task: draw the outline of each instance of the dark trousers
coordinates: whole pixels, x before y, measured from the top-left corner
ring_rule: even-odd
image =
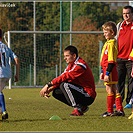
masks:
[[[122,101],[124,100],[125,96],[125,85],[126,75],[127,77],[127,90],[126,99],[126,103],[128,104],[131,98],[133,90],[133,78],[131,76],[132,65],[132,61],[127,60],[117,59],[118,67],[117,66],[118,70],[118,87],[119,93],[120,93],[122,97]]]
[[[94,102],[94,98],[90,97],[88,93],[83,90],[83,88],[76,85],[74,85],[70,83],[64,83],[64,82],[60,84],[60,88],[56,88],[54,89],[52,94],[54,98],[55,98],[60,101],[70,106],[74,107],[78,107],[87,106],[93,103]]]

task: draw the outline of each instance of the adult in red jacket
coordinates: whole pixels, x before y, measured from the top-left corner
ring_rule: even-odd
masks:
[[[93,75],[91,70],[87,64],[83,59],[78,56],[78,52],[77,48],[71,45],[64,49],[64,59],[68,65],[62,74],[56,78],[55,78],[50,82],[44,86],[40,92],[40,94],[43,98],[44,97],[48,98],[51,91],[53,91],[53,97],[66,104],[73,107],[74,109],[71,114],[71,115],[76,116],[80,116],[84,114],[88,109],[88,106],[92,104],[94,102],[96,95],[94,79]]]
[[[131,6],[125,6],[123,9],[123,19],[125,20],[117,25],[118,29],[118,33],[117,37],[118,43],[118,57],[117,61],[118,65],[118,86],[119,92],[120,92],[122,97],[122,101],[124,100],[125,94],[125,84],[126,74],[127,76],[127,83],[128,81],[127,89],[126,102],[126,106],[123,108],[131,108],[132,105],[129,103],[132,95],[133,89],[133,78],[131,76],[132,65],[132,61],[129,58],[129,56],[133,48],[133,7]]]

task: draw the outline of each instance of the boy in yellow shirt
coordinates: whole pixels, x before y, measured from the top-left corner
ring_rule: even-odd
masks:
[[[114,116],[125,116],[125,114],[123,110],[122,101],[120,93],[118,93],[117,82],[118,84],[118,77],[116,59],[117,61],[117,52],[118,54],[117,47],[117,43],[115,38],[114,38],[117,32],[116,24],[113,22],[110,21],[103,24],[102,28],[103,28],[104,35],[107,41],[105,43],[103,47],[101,56],[100,63],[102,69],[101,70],[100,79],[104,81],[104,85],[106,86],[107,98],[107,111],[101,115],[103,116],[101,117]],[[116,105],[116,110],[114,113],[113,109],[113,106],[114,102]]]

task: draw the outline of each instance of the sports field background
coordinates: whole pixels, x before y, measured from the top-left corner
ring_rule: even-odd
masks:
[[[15,86],[17,88],[10,89],[6,89],[3,91],[5,95],[7,110],[9,114],[9,120],[5,122],[0,122],[0,131],[3,132],[8,131],[6,132],[17,131],[17,132],[24,131],[58,131],[56,132],[63,131],[108,131],[133,131],[133,120],[129,120],[127,119],[131,112],[131,109],[125,109],[126,117],[114,117],[102,118],[100,115],[106,111],[106,95],[105,88],[97,88],[97,97],[94,103],[90,107],[89,111],[83,116],[79,117],[70,117],[69,115],[73,109],[51,97],[47,99],[40,97],[39,93],[42,88],[19,88],[22,86],[42,86],[53,78],[60,73],[60,69],[64,70],[66,66],[64,62],[61,50],[66,46],[70,44],[77,46],[79,50],[79,54],[87,61],[93,72],[96,83],[103,84],[99,82],[99,59],[100,51],[101,47],[104,42],[101,37],[100,41],[97,34],[73,34],[70,41],[70,34],[52,34],[52,31],[70,31],[71,25],[70,21],[71,19],[71,3],[72,5],[72,31],[99,31],[103,23],[109,20],[117,22],[121,21],[121,12],[122,6],[115,8],[118,10],[110,10],[111,2],[72,2],[49,2],[45,0],[41,2],[19,2],[2,2],[0,5],[0,16],[1,20],[0,22],[4,32],[11,31],[16,31],[19,33],[11,33],[10,38],[11,47],[13,51],[17,54],[20,60],[21,65],[20,70],[20,81],[17,83],[13,83],[13,77],[12,80],[12,86]],[[26,31],[34,31],[44,31],[51,32],[51,34],[41,33],[34,35],[33,33],[31,34],[26,33]],[[63,120],[48,120],[54,115],[58,116]],[[33,12],[34,5],[36,6],[35,15],[36,21],[34,24],[34,10]],[[97,25],[91,22],[95,17]],[[14,65],[12,65],[13,74],[14,76]],[[9,5],[13,4],[12,7],[6,6],[4,5]],[[37,53],[36,58],[34,58],[34,53]],[[35,46],[34,43],[36,44],[36,49],[32,50]],[[62,28],[60,21],[62,18]],[[34,71],[34,66],[36,66],[36,71]],[[25,31],[25,33],[20,33],[21,31]],[[129,2],[123,2],[124,4]],[[63,15],[61,19],[61,14]],[[36,60],[36,63],[33,62]],[[36,42],[34,42],[35,38]],[[36,77],[36,81],[34,80]]]
[[[124,117],[112,117],[102,118],[100,115],[106,111],[106,95],[105,88],[97,88],[97,97],[94,103],[90,106],[89,110],[84,116],[72,117],[69,116],[72,110],[72,108],[58,101],[51,96],[49,99],[44,98],[40,97],[39,93],[41,89],[42,88],[34,89],[36,88],[31,89],[25,88],[17,88],[15,89],[5,89],[4,91],[6,102],[7,110],[9,114],[9,120],[5,122],[0,122],[0,131],[54,131],[106,131],[133,131],[133,120],[128,120],[128,116],[130,115],[131,111],[131,109],[124,109],[126,116]],[[48,120],[54,115],[60,116],[59,117],[63,120]],[[125,105],[125,103],[122,104]]]
[[[15,83],[13,81],[13,76],[11,82],[12,86],[19,87],[38,87],[42,86],[49,81],[60,74],[65,69],[66,65],[63,59],[63,50],[66,46],[70,45],[74,45],[78,48],[79,54],[88,64],[92,70],[95,79],[95,83],[98,84],[99,82],[99,78],[100,68],[99,63],[102,45],[104,44],[105,40],[102,30],[102,24],[108,21],[113,21],[117,23],[122,21],[122,7],[129,4],[129,2],[122,2],[101,1],[84,1],[80,0],[76,1],[61,1],[57,0],[52,2],[47,0],[36,1],[30,0],[31,1],[25,0],[20,1],[18,0],[15,2],[9,0],[0,3],[0,24],[2,28],[4,34],[5,32],[7,43],[3,37],[3,41],[4,43],[8,44],[15,53],[20,59],[20,77],[19,82]],[[11,64],[13,72],[15,72],[14,64]]]

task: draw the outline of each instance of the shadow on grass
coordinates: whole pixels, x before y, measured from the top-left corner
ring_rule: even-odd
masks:
[[[6,122],[16,122],[14,123],[19,122],[32,122],[37,121],[35,122],[40,121],[59,121],[64,120],[62,121],[67,120],[69,120],[67,121],[74,119],[72,120],[78,119],[82,119],[80,120],[85,119],[89,119],[87,117],[83,116],[71,116],[67,118],[61,118],[61,120],[49,120],[49,118],[47,119],[22,119],[12,120],[8,119],[10,120],[6,120]]]
[[[49,121],[47,120],[52,121],[61,121],[59,120],[55,120],[43,119],[21,119],[17,120],[8,120],[8,122],[32,122],[37,121],[35,122],[40,121]],[[64,120],[68,120],[65,118],[61,119]]]

